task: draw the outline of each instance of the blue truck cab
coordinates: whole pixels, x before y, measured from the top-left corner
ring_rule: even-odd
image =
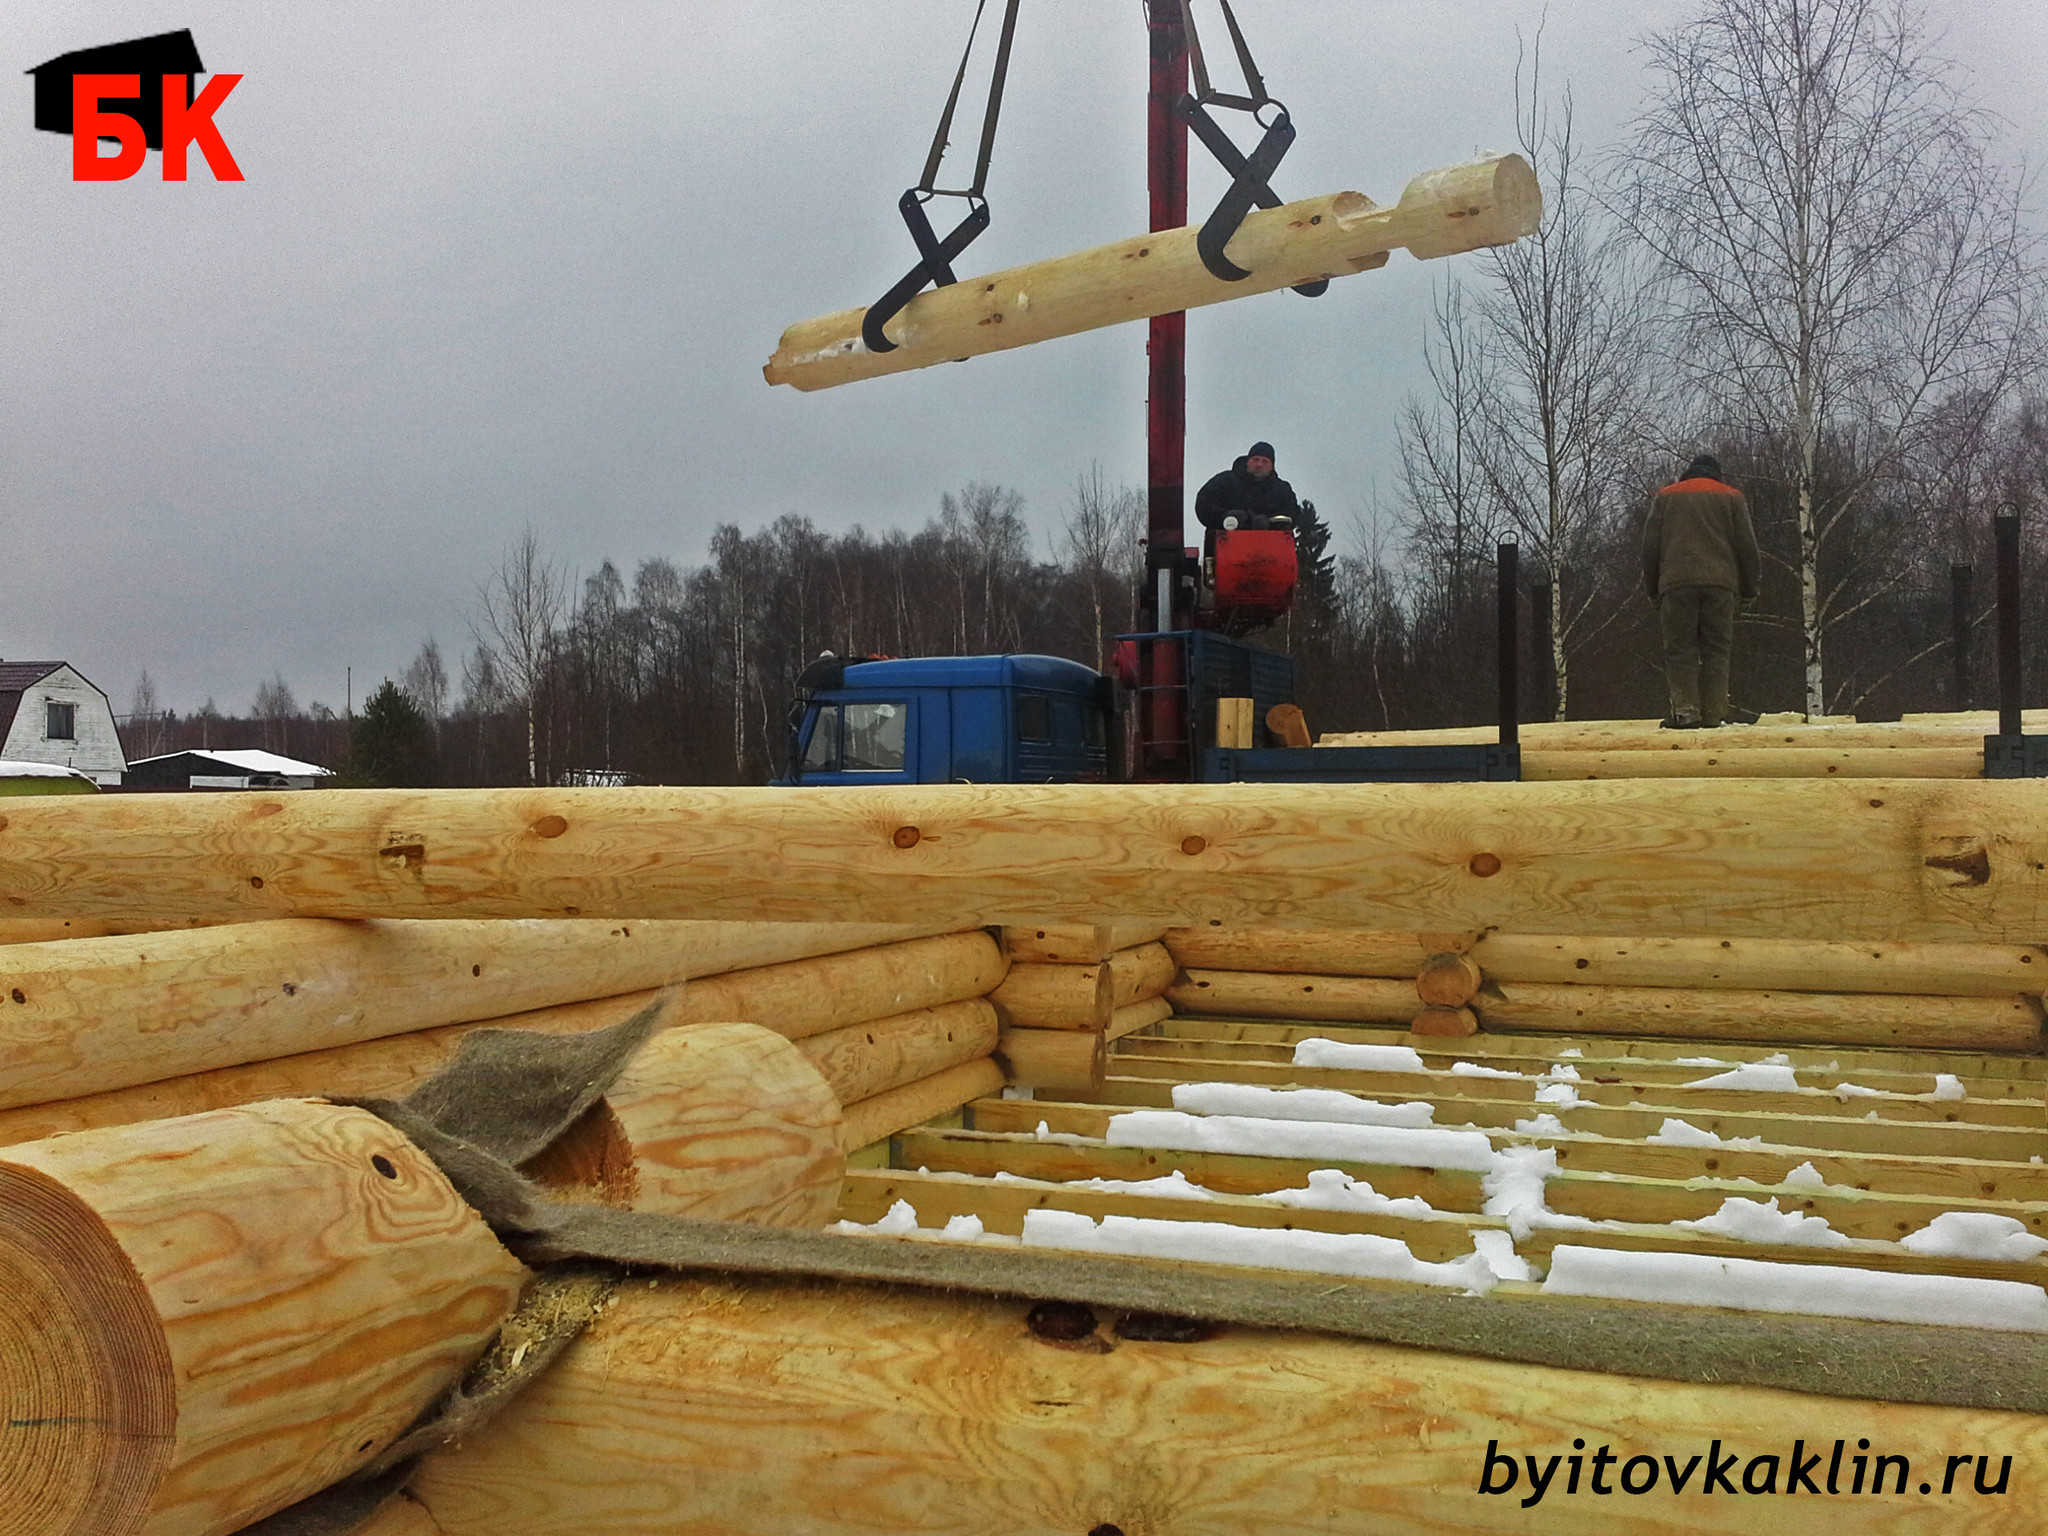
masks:
[[[1110,679],[1073,661],[1040,654],[888,659],[822,657],[805,669],[793,712],[788,771],[778,784],[873,785],[952,783],[1043,783],[1104,781],[1113,777],[1111,743],[1115,701]]]

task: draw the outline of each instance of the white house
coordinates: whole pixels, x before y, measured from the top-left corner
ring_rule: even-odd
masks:
[[[0,757],[73,768],[104,785],[120,785],[128,766],[107,696],[66,663],[54,661],[30,662],[0,662]]]

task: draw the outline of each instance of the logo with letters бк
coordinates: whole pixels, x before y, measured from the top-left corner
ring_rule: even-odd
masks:
[[[217,182],[245,180],[213,117],[243,76],[217,73],[194,99],[194,76],[205,72],[189,29],[66,53],[33,68],[36,129],[73,136],[73,181],[114,181],[127,179],[140,170],[148,150],[160,150],[163,181],[186,181],[189,148],[196,145]],[[111,157],[99,154],[100,140],[113,139],[119,147]]]

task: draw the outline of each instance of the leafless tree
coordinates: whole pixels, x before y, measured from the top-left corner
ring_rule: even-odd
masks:
[[[1434,290],[1431,329],[1424,344],[1424,358],[1432,383],[1433,401],[1410,394],[1399,417],[1400,487],[1407,506],[1409,546],[1440,573],[1443,603],[1453,614],[1461,608],[1471,567],[1495,536],[1481,460],[1491,359],[1468,316],[1466,291],[1456,278]]]
[[[437,641],[430,636],[406,668],[401,681],[402,689],[433,725],[438,736],[440,724],[447,712],[449,680]]]
[[[290,753],[290,722],[300,711],[291,689],[279,673],[259,685],[255,696],[253,715],[263,722],[265,749],[285,754]]]
[[[1126,603],[1140,578],[1139,543],[1145,527],[1145,502],[1143,493],[1130,486],[1110,486],[1098,461],[1074,481],[1070,509],[1057,541],[1070,571],[1083,585],[1092,620],[1092,646],[1088,654],[1099,664],[1107,654],[1105,612],[1115,613],[1120,600]]]
[[[128,741],[133,744],[128,756],[144,758],[160,755],[166,750],[164,712],[156,685],[146,669],[140,674],[134,686],[128,720]]]
[[[477,587],[478,609],[469,622],[477,647],[490,653],[494,669],[517,701],[525,716],[528,783],[538,783],[537,710],[539,696],[564,612],[566,580],[560,565],[543,555],[537,535],[530,525],[507,551],[495,572]]]
[[[1618,207],[1674,285],[1678,305],[1671,354],[1733,429],[1770,446],[1795,529],[1792,564],[1799,588],[1806,711],[1825,712],[1824,641],[1830,628],[1892,590],[1914,533],[1903,519],[1892,538],[1871,538],[1858,526],[1874,487],[1896,472],[1944,403],[1961,390],[1989,407],[2005,396],[2024,365],[2032,297],[2032,245],[2019,220],[2020,181],[1993,161],[1994,125],[1962,98],[1952,67],[1931,51],[1922,17],[1907,0],[1708,0],[1699,18],[1647,39],[1654,93],[1619,161]]]
[[[957,616],[958,649],[987,651],[1015,648],[1018,629],[1004,601],[1029,563],[1029,536],[1022,516],[1023,498],[1015,489],[973,481],[958,492],[942,493],[939,526],[950,547],[948,564],[952,567],[960,610]]]

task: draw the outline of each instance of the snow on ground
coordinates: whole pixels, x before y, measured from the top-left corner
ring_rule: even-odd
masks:
[[[1433,1124],[1433,1106],[1422,1100],[1391,1105],[1331,1089],[1279,1089],[1235,1083],[1192,1083],[1175,1085],[1171,1096],[1176,1109],[1192,1113],[1306,1121],[1422,1128]]]
[[[1205,1187],[1188,1179],[1184,1172],[1176,1169],[1159,1178],[1132,1181],[1097,1178],[1061,1181],[1044,1181],[1000,1170],[993,1175],[993,1182],[1000,1184],[1019,1184],[1031,1186],[1207,1201],[1215,1199],[1214,1193]]]
[[[1560,1245],[1552,1252],[1544,1293],[1910,1323],[1928,1323],[2019,1331],[2048,1332],[2048,1291],[2024,1282],[1876,1271],[1829,1264],[1810,1265],[1665,1252],[1639,1252]]]
[[[1255,1198],[1297,1208],[1372,1213],[1424,1218],[1435,1214],[1433,1207],[1421,1197],[1390,1197],[1378,1194],[1369,1183],[1334,1169],[1313,1170],[1307,1175],[1307,1188],[1267,1192]]]

